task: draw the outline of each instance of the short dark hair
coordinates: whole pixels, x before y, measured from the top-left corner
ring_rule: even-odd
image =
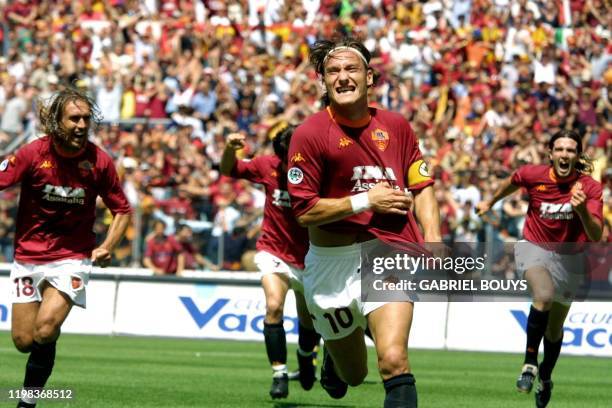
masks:
[[[348,47],[353,48],[361,53],[367,62],[366,64],[366,68],[370,68],[369,63],[371,59],[371,55],[368,49],[362,44],[364,43],[353,37],[347,36],[334,40],[320,40],[315,42],[310,49],[309,61],[314,67],[316,72],[322,76],[324,73],[324,65],[327,57],[330,51],[337,47]]]
[[[380,77],[380,73],[369,66],[369,63],[371,59],[371,54],[369,51],[359,39],[349,36],[344,36],[336,39],[328,40],[320,40],[315,42],[310,48],[309,61],[315,69],[316,73],[322,76],[324,75],[325,64],[327,57],[332,50],[338,47],[348,47],[353,48],[363,55],[365,59],[365,69],[373,71],[373,82],[372,86],[375,86]],[[326,91],[322,96],[322,102],[324,106],[330,105],[329,97]]]
[[[282,160],[285,160],[288,154],[290,141],[293,133],[296,127],[291,125],[289,125],[283,129],[278,132],[273,140],[273,146],[275,154]]]

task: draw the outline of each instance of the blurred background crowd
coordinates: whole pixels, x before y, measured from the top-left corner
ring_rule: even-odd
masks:
[[[548,163],[546,140],[560,128],[576,128],[583,134],[586,153],[595,161],[594,178],[604,183],[605,240],[610,240],[612,171],[608,165],[612,150],[612,64],[610,36],[612,14],[607,0],[291,0],[0,0],[1,37],[0,78],[0,153],[7,154],[37,134],[36,107],[60,87],[70,84],[86,89],[97,102],[105,121],[95,133],[95,141],[114,157],[130,201],[135,209],[134,222],[116,255],[116,266],[146,266],[159,274],[176,272],[176,253],[183,252],[187,269],[253,270],[252,256],[265,198],[259,187],[219,176],[218,167],[226,135],[232,132],[244,132],[249,142],[244,157],[270,152],[270,139],[281,123],[298,123],[320,108],[321,87],[307,60],[309,47],[315,40],[346,32],[361,37],[373,56],[371,64],[381,75],[370,96],[371,105],[400,112],[411,122],[436,181],[435,188],[441,209],[443,234],[445,242],[513,242],[520,239],[527,202],[519,193],[498,204],[484,220],[475,215],[474,204],[489,197],[502,179],[523,163]],[[0,191],[0,258],[12,260],[12,239],[18,190]],[[110,219],[102,207],[96,228],[104,231]]]

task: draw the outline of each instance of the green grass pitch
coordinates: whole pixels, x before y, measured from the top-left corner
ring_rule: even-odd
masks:
[[[271,379],[263,342],[249,342],[71,335],[63,334],[58,345],[56,365],[47,388],[56,389],[74,389],[73,402],[42,401],[37,406],[42,408],[81,407],[240,407],[296,408],[301,407],[382,407],[384,391],[376,370],[376,357],[373,349],[369,350],[369,374],[364,385],[350,389],[346,397],[340,400],[332,400],[318,384],[309,392],[302,391],[298,382],[290,382],[290,394],[287,399],[274,401],[269,398],[268,391]],[[410,356],[417,381],[420,408],[451,408],[506,408],[535,406],[533,396],[520,394],[513,389],[523,358],[516,354],[503,354],[413,350]],[[555,388],[550,407],[606,408],[612,406],[612,359],[562,355],[554,374]],[[0,331],[0,389],[6,394],[7,387],[16,387],[21,384],[26,357],[13,348],[9,333]],[[295,346],[289,345],[289,369],[296,369]],[[14,407],[16,403],[7,401],[6,396],[2,396],[0,407]]]

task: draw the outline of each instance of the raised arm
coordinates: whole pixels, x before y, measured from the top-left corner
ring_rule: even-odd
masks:
[[[235,165],[236,161],[236,151],[237,151],[245,147],[245,136],[241,134],[237,133],[233,133],[228,135],[227,142],[225,146],[220,164],[220,169],[221,173],[227,176],[230,176],[232,170]]]

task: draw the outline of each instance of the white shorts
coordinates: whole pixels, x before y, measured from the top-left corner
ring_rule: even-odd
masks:
[[[305,267],[302,277],[304,288],[304,294],[308,309],[312,316],[315,329],[326,340],[340,339],[348,336],[358,327],[365,329],[367,325],[366,315],[389,302],[363,302],[361,298],[361,275],[360,271],[362,246],[376,244],[377,240],[367,242],[339,247],[319,247],[311,244],[305,259]]]
[[[75,305],[84,308],[86,307],[86,288],[92,268],[92,262],[88,259],[67,259],[44,264],[26,264],[15,261],[12,265],[10,279],[12,283],[11,296],[12,303],[21,303],[40,302],[42,299],[42,287],[44,280],[61,292],[67,295]]]
[[[548,250],[528,241],[522,240],[515,245],[515,256],[518,275],[520,279],[524,279],[525,272],[532,267],[541,267],[545,269],[550,273],[554,286],[554,301],[565,304],[570,304],[574,298],[579,287],[585,277],[586,261],[584,253],[568,254],[562,254]]]
[[[264,251],[258,251],[254,257],[254,261],[260,272],[261,277],[270,274],[277,273],[287,275],[290,281],[291,287],[293,290],[303,294],[304,292],[302,281],[302,270],[287,263],[271,253]]]

